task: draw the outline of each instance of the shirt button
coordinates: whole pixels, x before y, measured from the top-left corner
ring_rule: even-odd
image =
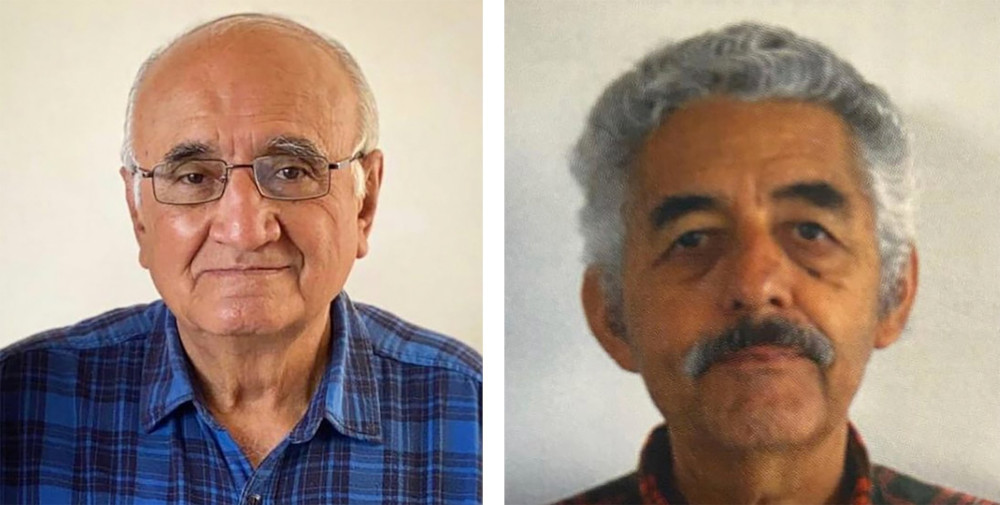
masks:
[[[247,500],[247,505],[260,505],[262,501],[262,497],[258,494],[254,494],[254,495],[249,496]]]

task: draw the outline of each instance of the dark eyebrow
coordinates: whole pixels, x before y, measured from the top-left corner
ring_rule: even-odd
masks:
[[[212,152],[212,148],[208,145],[204,143],[195,141],[187,141],[176,145],[167,152],[163,159],[163,163],[176,163],[182,161],[201,155]]]
[[[304,157],[326,158],[313,142],[304,138],[288,136],[278,136],[271,139],[266,146],[266,154],[271,155],[279,154]]]
[[[772,198],[777,200],[786,199],[794,199],[801,200],[818,208],[842,212],[847,208],[847,197],[829,183],[821,181],[797,183],[780,188],[772,192]]]
[[[671,196],[666,198],[651,212],[650,216],[654,229],[660,229],[688,214],[696,211],[711,210],[719,208],[719,201],[709,196],[693,194]]]

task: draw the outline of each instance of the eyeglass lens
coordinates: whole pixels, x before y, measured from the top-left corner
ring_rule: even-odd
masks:
[[[269,198],[292,200],[314,198],[326,194],[329,189],[330,171],[325,159],[280,155],[257,158],[252,162],[255,181],[261,194]],[[153,172],[153,188],[156,199],[164,203],[191,204],[210,201],[221,197],[225,189],[227,177],[227,163],[220,160],[200,160],[194,159],[172,164],[168,163],[155,168]]]

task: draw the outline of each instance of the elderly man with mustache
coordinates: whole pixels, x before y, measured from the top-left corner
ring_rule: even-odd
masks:
[[[643,450],[637,471],[568,499],[564,503],[795,503],[983,503],[969,496],[925,483],[869,462],[860,437],[848,420],[848,409],[873,350],[887,347],[900,337],[915,299],[918,273],[912,210],[913,186],[907,137],[899,113],[885,93],[820,44],[779,28],[744,23],[659,48],[608,86],[592,110],[571,162],[587,198],[581,216],[588,265],[581,294],[589,325],[604,349],[622,368],[640,374],[666,424],[653,430]]]

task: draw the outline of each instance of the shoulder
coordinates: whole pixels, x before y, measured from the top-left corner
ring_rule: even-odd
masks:
[[[633,472],[573,496],[560,500],[552,505],[586,505],[609,504],[637,504],[642,502],[640,493],[637,473]]]
[[[998,505],[994,502],[982,499],[944,487],[927,483],[910,476],[881,465],[872,465],[873,494],[875,503],[910,504],[959,505]]]
[[[374,354],[380,357],[402,365],[435,368],[462,375],[478,383],[482,383],[482,360],[479,354],[469,346],[452,338],[413,324],[385,310],[369,305],[355,302],[354,305],[370,337]]]
[[[43,332],[16,342],[5,348],[0,350],[0,370],[8,371],[27,366],[37,373],[38,368],[59,369],[51,362],[64,358],[70,358],[109,351],[116,352],[128,347],[133,343],[141,344],[152,328],[154,312],[162,309],[162,301],[153,303],[115,309],[84,320],[72,325]]]

